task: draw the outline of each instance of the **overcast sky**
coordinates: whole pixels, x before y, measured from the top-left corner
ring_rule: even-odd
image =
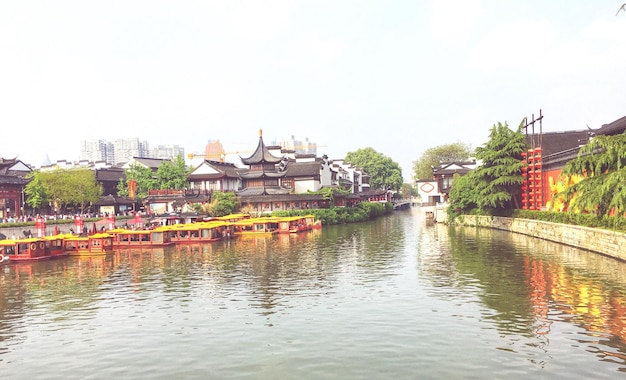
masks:
[[[543,131],[558,131],[596,128],[626,115],[626,12],[617,12],[624,0],[564,1],[530,0],[398,1],[391,0],[191,1],[18,1],[0,0],[0,157],[20,159],[39,168],[47,155],[51,161],[79,159],[79,140],[138,138],[151,145],[180,145],[188,152],[203,152],[207,141],[218,138],[228,152],[255,148],[260,128],[267,143],[293,136],[326,145],[317,151],[338,159],[357,149],[370,147],[400,163],[406,182],[412,178],[412,163],[428,148],[460,141],[475,147],[485,143],[490,129],[496,122],[506,122],[515,129],[524,118],[544,112]]]

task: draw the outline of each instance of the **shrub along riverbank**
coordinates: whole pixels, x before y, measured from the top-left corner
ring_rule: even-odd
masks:
[[[537,220],[563,224],[577,225],[580,226],[605,229],[621,231],[626,231],[626,218],[619,216],[612,216],[598,217],[597,215],[585,213],[563,212],[538,211],[528,210],[515,210],[511,217]]]
[[[516,218],[535,220],[586,227],[612,230],[626,232],[626,217],[616,216],[612,216],[598,217],[597,215],[586,213],[564,212],[541,211],[516,209],[517,210],[506,210],[492,214],[482,213],[478,210],[474,209],[466,215],[485,216],[494,216]],[[453,213],[449,213],[450,220],[453,222],[459,216]]]
[[[393,204],[389,202],[384,203],[376,202],[361,202],[355,207],[350,208],[338,207],[326,209],[293,210],[279,211],[275,211],[271,214],[278,217],[289,216],[314,215],[316,219],[321,221],[322,225],[327,225],[349,223],[366,221],[371,220],[383,215],[393,213]]]

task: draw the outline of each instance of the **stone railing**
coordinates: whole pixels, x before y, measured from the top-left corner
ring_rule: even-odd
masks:
[[[626,233],[587,227],[527,219],[487,216],[464,215],[458,218],[456,222],[464,225],[490,228],[508,231],[535,237],[583,249],[613,257],[626,262]]]

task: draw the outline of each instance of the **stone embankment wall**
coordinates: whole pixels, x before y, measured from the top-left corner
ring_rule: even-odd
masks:
[[[489,216],[473,216],[465,215],[456,220],[458,223],[470,226],[476,226],[508,231],[531,236],[579,248],[602,254],[626,261],[626,233],[600,229],[535,220]]]

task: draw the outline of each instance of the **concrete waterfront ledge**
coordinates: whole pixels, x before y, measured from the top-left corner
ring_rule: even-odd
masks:
[[[463,215],[457,218],[455,223],[464,225],[489,228],[508,231],[535,237],[609,256],[626,262],[626,233],[608,230],[528,219],[488,216]]]

